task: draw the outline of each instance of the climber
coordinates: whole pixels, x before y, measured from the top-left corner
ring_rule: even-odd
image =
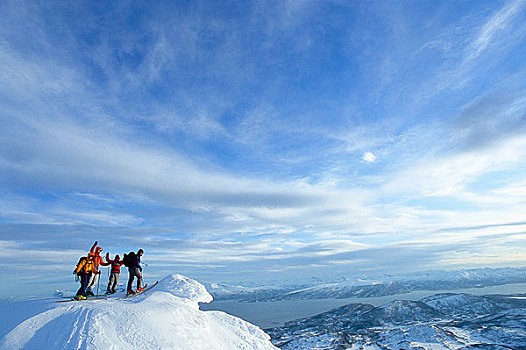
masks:
[[[86,299],[86,290],[91,275],[97,275],[101,273],[95,267],[93,254],[89,253],[87,257],[82,257],[80,258],[76,268],[73,272],[80,280],[81,285],[79,289],[76,294],[75,299],[79,300]]]
[[[98,242],[96,240],[90,251],[93,256],[93,260],[94,268],[97,272],[99,269],[99,265],[103,266],[107,266],[110,264],[105,262],[100,255],[100,253],[103,249],[97,246]],[[93,289],[97,283],[99,278],[100,272],[96,274],[94,273],[90,274],[88,282],[86,289],[86,296],[94,296]]]
[[[137,280],[137,292],[142,291],[142,268],[140,265],[140,259],[144,252],[143,249],[139,249],[136,254],[132,252],[128,255],[129,263],[124,265],[128,266],[129,278],[127,288],[127,294],[131,294],[135,293],[132,288],[133,281],[136,276]]]
[[[109,256],[109,252],[106,255],[106,262],[111,265],[111,274],[108,282],[106,294],[112,294],[116,292],[116,287],[118,283],[120,274],[120,268],[123,264],[123,260],[120,260],[120,256],[118,255],[115,256],[115,259],[111,260]]]

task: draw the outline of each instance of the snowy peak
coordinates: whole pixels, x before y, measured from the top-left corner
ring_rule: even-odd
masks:
[[[405,323],[417,321],[430,320],[441,316],[437,310],[419,301],[397,300],[371,311],[370,314],[376,314],[375,317],[390,321],[395,324]]]
[[[8,321],[0,326],[0,349],[61,349],[68,348],[98,350],[104,349],[276,349],[270,342],[270,337],[257,327],[245,321],[222,312],[214,311],[201,311],[198,307],[198,302],[210,302],[212,298],[203,285],[187,277],[179,275],[169,275],[156,286],[143,294],[127,299],[92,300],[66,303],[57,303],[53,300],[41,301],[48,304],[39,308],[44,310],[16,325],[10,325]],[[0,312],[4,313],[2,307],[17,312],[14,308],[24,313],[29,313],[23,308],[36,308],[33,302],[19,302],[12,306],[0,305]]]
[[[212,302],[213,298],[203,285],[185,276],[174,274],[166,277],[160,281],[154,292],[161,292],[163,291],[181,299],[181,301],[186,301],[197,304],[198,303],[207,303]]]
[[[398,300],[379,307],[374,308],[353,318],[351,322],[347,322],[347,327],[354,328],[365,328],[377,326],[408,324],[424,321],[435,320],[440,318],[441,314],[440,312],[422,302],[418,301]]]
[[[500,311],[502,308],[497,305],[497,303],[486,297],[461,293],[459,294],[447,293],[438,294],[420,300],[424,303],[448,316],[465,315],[467,316],[472,315],[481,315],[494,313]]]

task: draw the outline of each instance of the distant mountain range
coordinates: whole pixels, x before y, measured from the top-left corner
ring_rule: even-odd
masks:
[[[278,284],[259,286],[248,286],[221,284],[210,284],[206,286],[216,300],[236,300],[246,302],[314,299],[368,297],[376,297],[402,294],[420,290],[437,291],[449,291],[468,288],[494,286],[515,283],[526,283],[526,267],[521,268],[475,269],[468,270],[446,271],[437,270],[398,275],[388,274],[373,278],[357,276],[336,278],[332,281],[325,281],[313,279],[307,283],[283,284]]]
[[[367,304],[351,304],[311,317],[295,321],[287,322],[284,326],[265,330],[270,335],[274,344],[284,350],[309,349],[371,349],[388,349],[392,350],[411,349],[483,349],[487,350],[516,349],[526,349],[526,294],[511,296],[496,295],[486,296],[477,296],[466,294],[445,293],[435,295],[416,301],[399,300],[377,307]]]

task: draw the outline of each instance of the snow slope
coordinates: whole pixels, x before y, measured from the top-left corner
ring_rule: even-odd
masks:
[[[134,349],[277,349],[271,344],[269,336],[256,326],[223,312],[199,310],[199,302],[211,302],[212,298],[203,285],[187,277],[179,275],[169,275],[148,292],[129,299],[97,300],[63,303],[55,303],[54,300],[20,302],[0,305],[0,312],[6,320],[0,322],[0,349]],[[30,315],[27,319],[21,320],[24,315]]]

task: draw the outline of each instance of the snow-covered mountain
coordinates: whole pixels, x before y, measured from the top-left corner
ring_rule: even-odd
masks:
[[[202,285],[192,279],[179,275],[169,275],[156,286],[143,294],[127,299],[92,300],[76,302],[57,303],[53,299],[17,302],[0,304],[1,321],[0,326],[0,349],[102,349],[190,349],[277,349],[270,343],[270,337],[257,327],[243,320],[220,311],[200,311],[198,303],[212,302],[212,297]]]
[[[419,301],[395,301],[379,307],[366,304],[350,304],[316,316],[286,323],[284,326],[266,330],[270,334],[275,345],[284,350],[309,349],[388,349],[392,350],[411,349],[433,350],[438,349],[526,349],[526,296],[475,296],[467,294],[445,293],[425,298]]]
[[[244,287],[239,285],[234,286],[226,284],[211,284],[209,289],[215,300],[236,300],[248,302],[257,301],[297,300],[314,299],[333,299],[377,297],[402,294],[420,290],[437,291],[456,290],[468,288],[494,286],[515,283],[526,283],[526,268],[504,268],[492,269],[488,268],[467,270],[448,271],[436,270],[396,275],[391,274],[379,275],[373,278],[366,276],[341,276],[328,281],[310,281],[303,284],[297,283],[289,285],[277,283],[270,285]]]

